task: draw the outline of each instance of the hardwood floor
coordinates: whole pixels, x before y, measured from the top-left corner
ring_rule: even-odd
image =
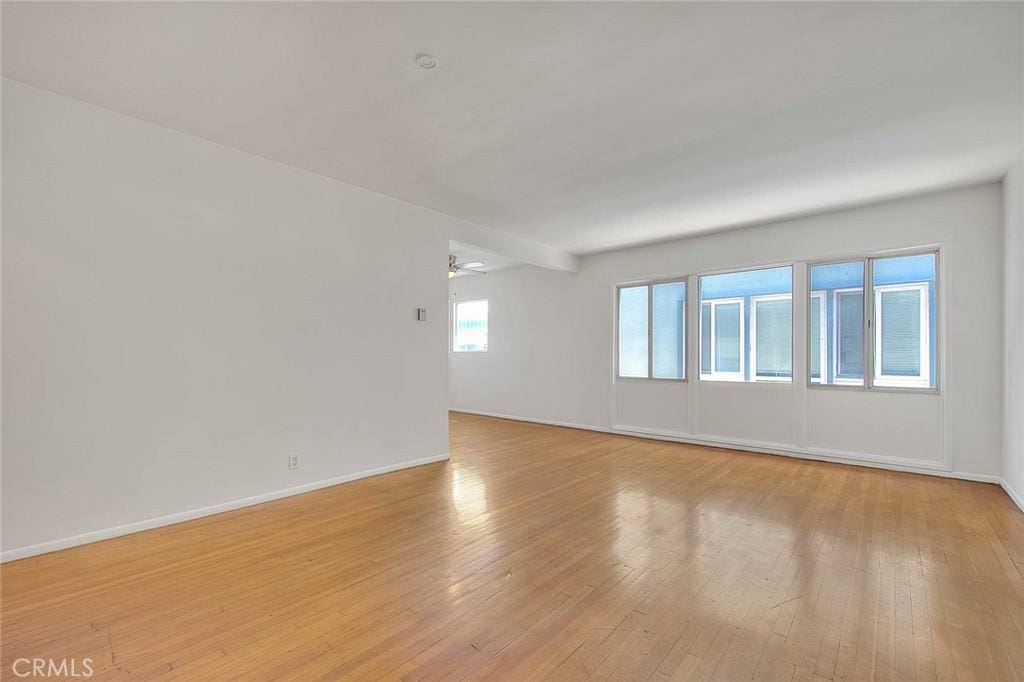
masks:
[[[451,461],[406,470],[190,522],[3,565],[2,645],[5,679],[17,657],[93,658],[94,678],[267,679],[720,679],[913,679],[1024,680],[1024,517],[998,486],[668,443],[464,415],[451,415]]]

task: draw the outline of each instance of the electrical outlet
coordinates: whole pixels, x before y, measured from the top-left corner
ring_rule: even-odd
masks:
[[[296,452],[288,454],[288,466],[289,470],[293,470],[298,469],[301,463],[301,458],[300,453]]]

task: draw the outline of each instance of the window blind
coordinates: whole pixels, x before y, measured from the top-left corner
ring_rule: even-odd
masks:
[[[921,372],[921,291],[917,290],[881,291],[881,374],[892,376],[919,376]]]
[[[863,293],[859,291],[838,292],[836,297],[837,339],[837,368],[840,377],[863,378],[864,345],[863,316]]]
[[[756,323],[756,374],[760,377],[790,377],[792,373],[791,357],[792,329],[791,300],[779,300],[756,301],[755,319]]]
[[[740,372],[740,303],[735,303],[715,305],[715,372]]]

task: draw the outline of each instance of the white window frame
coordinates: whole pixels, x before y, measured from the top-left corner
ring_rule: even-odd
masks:
[[[710,321],[711,325],[710,338],[710,360],[711,370],[706,374],[701,366],[700,376],[701,380],[737,382],[745,382],[745,332],[745,297],[731,297],[727,298],[702,300],[700,305],[709,304],[711,308]],[[739,372],[722,372],[716,371],[716,330],[717,318],[715,308],[721,305],[739,303]],[[703,317],[701,308],[699,331],[701,343],[703,336]],[[700,347],[698,347],[698,365],[700,358]]]
[[[618,284],[615,286],[614,319],[614,377],[616,381],[657,381],[684,382],[688,381],[689,364],[688,360],[689,346],[689,334],[688,313],[690,302],[689,275],[671,278]],[[683,346],[682,365],[682,377],[653,377],[653,327],[654,286],[665,284],[675,284],[680,282],[684,287],[682,330],[681,338]],[[620,329],[619,324],[621,300],[621,289],[647,287],[647,375],[643,377],[621,375],[619,364]]]
[[[874,286],[874,309],[875,313],[874,336],[875,359],[873,385],[883,387],[905,387],[928,388],[930,384],[930,326],[929,311],[930,303],[928,282],[917,282]],[[920,373],[915,376],[895,376],[882,374],[882,294],[899,291],[919,291],[920,321],[919,341],[920,353]]]
[[[838,379],[837,324],[832,325],[830,342],[833,353],[831,367],[835,374],[832,383],[806,381],[808,386],[816,389],[853,390],[870,390],[884,392],[941,394],[944,368],[942,361],[945,332],[942,325],[945,302],[943,248],[941,244],[916,246],[867,253],[841,255],[837,254],[821,260],[807,261],[808,270],[817,266],[859,261],[864,264],[864,286],[833,290],[833,294],[848,291],[863,291],[864,315],[864,381]],[[882,375],[876,365],[876,353],[880,353],[880,333],[876,324],[877,293],[867,294],[874,291],[874,267],[876,260],[932,254],[935,259],[934,280],[877,286],[881,290],[922,286],[927,288],[927,303],[922,302],[922,323],[926,325],[922,332],[922,374],[916,377],[902,378]],[[935,334],[933,339],[931,335],[933,324]],[[932,295],[935,300],[934,308],[931,303]],[[837,308],[833,297],[833,311]]]
[[[486,353],[490,347],[489,338],[489,314],[490,312],[489,299],[484,298],[482,299],[474,299],[462,301],[454,301],[452,315],[452,341],[451,345],[453,353]],[[467,350],[458,348],[458,306],[471,303],[478,303],[483,302],[487,303],[487,346],[482,349]]]
[[[814,300],[818,298],[817,311],[819,322],[819,378],[815,379],[812,375],[808,356],[808,379],[810,383],[820,384],[826,380],[828,363],[827,352],[827,315],[826,294],[824,290],[810,291],[809,299],[810,299],[809,315],[815,312]]]
[[[752,379],[757,382],[792,383],[792,366],[793,362],[792,353],[792,326],[793,322],[792,307],[792,293],[772,294],[750,296],[750,327],[752,331],[750,341],[750,348]],[[791,304],[791,377],[760,377],[757,373],[757,348],[756,344],[757,332],[757,303],[764,301],[788,300]]]
[[[849,287],[833,290],[833,319],[831,344],[833,353],[833,361],[832,365],[834,385],[864,386],[864,378],[858,379],[840,376],[840,336],[839,298],[842,293],[860,293],[863,298],[864,287]],[[860,330],[862,338],[864,335],[864,326],[863,322]],[[867,366],[862,358],[862,369]],[[862,297],[862,310],[865,301]],[[862,320],[866,319],[862,311]],[[862,356],[866,349],[862,348]]]

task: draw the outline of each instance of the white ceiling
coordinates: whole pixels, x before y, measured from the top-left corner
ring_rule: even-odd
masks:
[[[3,72],[13,78],[361,186],[573,253],[583,253],[1000,177],[1021,144],[1022,90],[1022,4],[641,3],[27,3],[3,2]],[[413,64],[421,51],[437,55],[440,67],[426,72]]]

